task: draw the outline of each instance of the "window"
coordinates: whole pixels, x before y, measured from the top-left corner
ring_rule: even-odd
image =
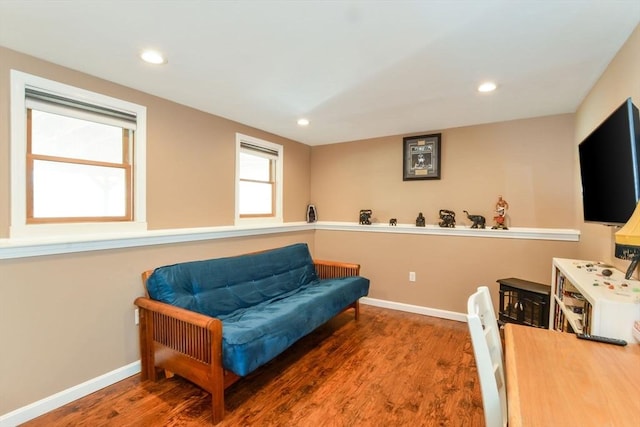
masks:
[[[145,213],[145,141],[146,111],[144,107],[12,70],[11,76],[12,86],[11,110],[12,130],[12,215],[11,236],[61,234],[94,232],[146,230]]]
[[[133,147],[136,123],[135,116],[123,115],[124,120],[108,110],[95,110],[88,114],[85,106],[27,88],[26,93],[27,128],[27,184],[27,223],[50,223],[76,221],[132,221],[131,198],[131,152]]]
[[[274,221],[282,222],[282,177],[283,147],[279,145],[245,135],[237,134],[236,141],[237,145],[236,192],[236,222],[247,220]]]

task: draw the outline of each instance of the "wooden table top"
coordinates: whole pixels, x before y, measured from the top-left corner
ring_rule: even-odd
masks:
[[[505,362],[509,427],[526,426],[640,426],[640,344],[630,344],[624,347],[577,339],[573,334],[512,324],[506,324],[505,329]]]

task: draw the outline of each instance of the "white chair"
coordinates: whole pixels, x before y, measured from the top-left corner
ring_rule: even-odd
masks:
[[[477,291],[468,298],[468,311],[467,320],[472,342],[480,383],[486,423],[487,427],[503,427],[507,425],[507,407],[502,344],[498,325],[489,290],[486,286],[480,286]]]

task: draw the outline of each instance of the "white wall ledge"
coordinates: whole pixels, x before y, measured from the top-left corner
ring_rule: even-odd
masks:
[[[255,226],[229,226],[194,228],[157,230],[150,230],[146,232],[98,234],[79,236],[57,236],[49,238],[28,238],[0,239],[0,259],[8,259],[90,251],[114,249],[211,240],[301,231],[314,230],[316,226],[303,222],[274,224]]]
[[[420,234],[449,236],[517,239],[548,240],[578,242],[580,235],[580,231],[572,229],[536,228],[511,227],[507,230],[494,230],[489,227],[485,229],[473,229],[468,226],[460,226],[458,225],[454,228],[445,228],[434,225],[427,225],[424,227],[418,227],[412,224],[399,224],[396,226],[390,226],[387,224],[377,223],[369,225],[361,225],[356,223],[338,222],[317,222],[315,229],[322,230],[364,232],[396,233],[403,234]]]
[[[126,248],[231,238],[315,230],[386,233],[492,238],[547,240],[575,242],[579,241],[580,234],[579,230],[542,228],[520,228],[514,227],[507,230],[473,229],[467,226],[458,226],[454,228],[443,228],[433,225],[420,227],[410,224],[399,224],[395,227],[384,224],[361,225],[349,222],[319,222],[311,224],[303,222],[292,222],[292,223],[243,226],[229,226],[159,230],[131,233],[110,233],[79,236],[58,236],[47,238],[26,238],[0,239],[0,259],[10,259],[80,252]]]

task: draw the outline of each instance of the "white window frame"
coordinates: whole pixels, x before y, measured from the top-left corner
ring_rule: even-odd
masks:
[[[146,107],[61,83],[11,69],[10,75],[11,87],[10,114],[11,128],[11,215],[10,238],[42,237],[87,234],[120,233],[147,231],[146,212]],[[27,224],[27,187],[26,178],[27,134],[25,91],[28,86],[42,91],[107,108],[123,111],[136,115],[136,132],[133,156],[133,221],[40,224]]]
[[[277,144],[247,135],[236,133],[236,157],[235,180],[235,225],[263,223],[283,223],[283,178],[284,150],[282,145]],[[241,218],[239,204],[240,199],[239,195],[240,189],[240,155],[242,142],[261,147],[278,152],[278,157],[276,161],[275,176],[275,215],[246,218]]]

